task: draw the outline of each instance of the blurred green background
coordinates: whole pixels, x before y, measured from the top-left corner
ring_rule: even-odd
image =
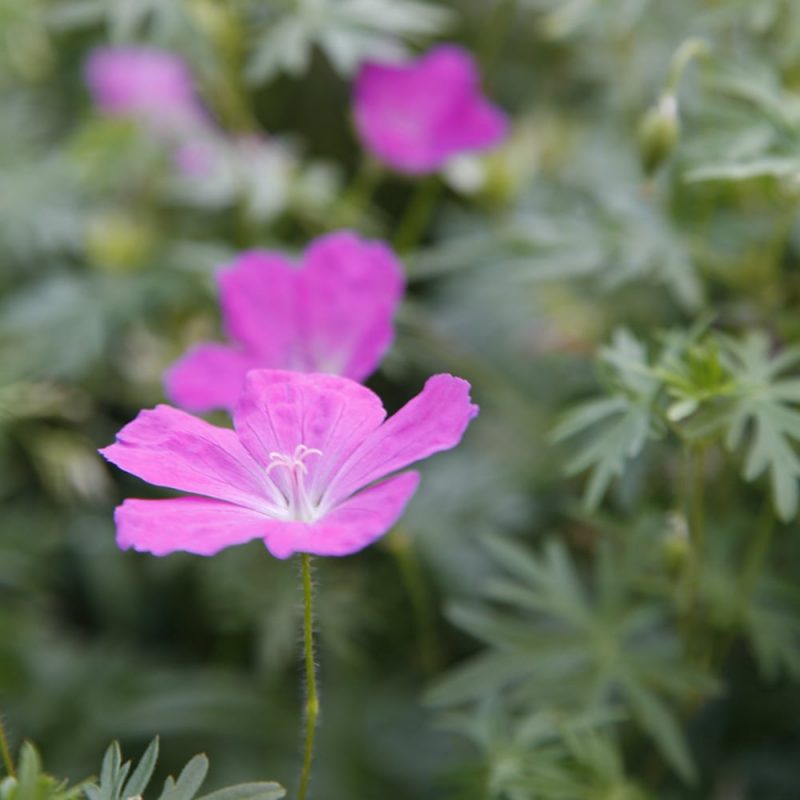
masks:
[[[175,770],[197,751],[209,753],[212,785],[270,778],[291,786],[298,768],[302,701],[297,564],[274,561],[257,542],[208,559],[177,555],[160,559],[116,549],[111,511],[126,496],[159,496],[153,488],[108,467],[94,452],[141,409],[162,401],[161,372],[194,341],[221,336],[212,274],[241,248],[258,246],[298,253],[312,237],[339,226],[391,240],[418,183],[385,173],[370,197],[359,194],[365,167],[348,112],[352,74],[362,60],[401,45],[416,53],[437,41],[459,41],[480,59],[487,93],[513,117],[511,138],[494,153],[454,164],[443,175],[444,190],[419,240],[402,255],[410,284],[393,349],[370,384],[394,411],[436,370],[469,379],[482,410],[462,446],[423,465],[423,484],[399,528],[379,545],[350,558],[317,560],[322,717],[314,783],[319,798],[598,798],[795,799],[800,796],[800,604],[797,593],[800,546],[792,507],[776,528],[763,572],[746,580],[748,607],[741,609],[743,555],[770,507],[768,480],[742,481],[740,457],[713,443],[694,478],[705,485],[707,548],[694,636],[722,644],[699,658],[670,599],[686,559],[681,444],[644,420],[647,448],[635,448],[630,430],[600,444],[602,504],[581,505],[586,478],[564,476],[575,448],[551,438],[562,412],[661,347],[665,331],[761,332],[770,342],[759,359],[799,341],[800,5],[794,0],[490,0],[415,3],[396,0],[0,0],[0,707],[13,743],[34,739],[52,773],[76,779],[96,771],[107,742],[117,737],[132,756],[160,733],[164,770]],[[264,156],[233,180],[187,186],[174,174],[166,150],[133,123],[104,118],[92,107],[81,69],[92,48],[110,43],[147,44],[179,52],[192,68],[202,100],[228,136],[264,135]],[[800,426],[789,418],[780,472],[794,485],[799,468],[791,457]],[[657,104],[665,92],[677,101],[678,120]]]

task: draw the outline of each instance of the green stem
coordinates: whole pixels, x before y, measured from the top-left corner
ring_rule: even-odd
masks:
[[[741,579],[740,592],[740,599],[743,611],[750,600],[763,567],[766,556],[770,546],[774,529],[774,514],[772,510],[771,500],[769,496],[765,501],[765,507],[762,513],[756,533],[751,543],[746,557]]]
[[[388,538],[387,543],[396,560],[404,586],[409,597],[414,614],[419,641],[421,663],[426,673],[431,676],[435,674],[440,661],[437,643],[435,620],[429,593],[410,538],[402,529],[397,528]]]
[[[430,176],[419,184],[411,199],[401,220],[398,225],[393,241],[395,249],[400,253],[408,252],[416,246],[424,234],[442,188],[441,181],[435,176]]]
[[[313,590],[311,572],[311,556],[307,554],[301,554],[304,606],[304,643],[306,682],[306,728],[304,744],[304,755],[302,769],[297,796],[297,800],[305,799],[310,779],[317,718],[319,713],[319,700],[317,691],[316,670],[314,652],[313,611]]]
[[[7,774],[12,777],[16,777],[15,767],[12,759],[8,741],[2,719],[0,717],[0,756],[5,767]]]
[[[349,225],[357,225],[368,203],[371,199],[384,173],[380,164],[369,157],[365,157],[350,184],[345,190],[341,202],[342,215],[340,224]]]
[[[690,454],[691,462],[691,487],[690,534],[693,546],[695,565],[695,569],[698,573],[702,564],[705,545],[705,518],[704,495],[705,461],[705,449],[700,446],[693,448]]]
[[[710,54],[710,45],[705,40],[697,38],[689,38],[682,43],[673,56],[665,89],[667,93],[673,95],[677,92],[678,86],[685,70],[690,63],[695,59],[699,57],[704,57]]]
[[[480,57],[484,80],[488,80],[494,62],[503,42],[516,7],[516,0],[496,0],[495,8],[491,11],[479,43]]]

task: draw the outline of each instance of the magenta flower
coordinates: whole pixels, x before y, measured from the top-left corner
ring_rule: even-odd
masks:
[[[181,58],[171,52],[147,47],[109,47],[94,50],[88,60],[85,71],[86,81],[95,102],[102,111],[110,116],[127,117],[137,119],[162,132],[173,133],[207,125],[208,120],[196,97],[192,77],[188,68]]]
[[[218,276],[225,330],[235,344],[200,343],[169,369],[165,379],[167,396],[179,406],[197,412],[218,408],[232,409],[239,397],[246,373],[256,366],[343,375],[354,380],[362,380],[372,373],[393,339],[392,317],[404,291],[403,271],[390,249],[384,243],[365,241],[350,232],[337,232],[318,238],[306,251],[298,268],[281,254],[263,251],[247,251]]]
[[[285,559],[296,552],[333,556],[352,554],[380,538],[395,522],[418,486],[419,474],[413,470],[394,474],[431,454],[454,447],[479,409],[469,401],[469,383],[444,373],[430,378],[421,392],[388,420],[379,398],[372,391],[344,377],[257,369],[249,373],[234,414],[235,430],[220,428],[166,405],[143,411],[117,434],[117,441],[100,452],[115,465],[153,484],[192,493],[189,497],[158,500],[127,499],[115,512],[118,546],[163,555],[179,550],[208,556],[230,546],[261,538],[274,556]]]
[[[484,150],[500,142],[506,134],[507,121],[504,113],[484,98],[480,90],[480,79],[474,60],[467,51],[452,45],[440,45],[413,63],[399,65],[368,63],[363,66],[356,80],[354,105],[356,129],[365,147],[380,160],[401,173],[420,174],[436,171],[452,157],[461,153]]]

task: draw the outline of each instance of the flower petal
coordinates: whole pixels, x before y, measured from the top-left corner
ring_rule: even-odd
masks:
[[[242,254],[225,270],[220,273],[218,280],[226,331],[231,338],[257,354],[262,365],[273,365],[288,369],[305,369],[305,360],[297,327],[297,287],[298,271],[288,259],[273,252],[254,250]]]
[[[418,486],[420,475],[412,470],[370,487],[354,496],[316,523],[311,524],[296,522],[270,523],[265,536],[265,543],[270,552],[277,558],[287,558],[296,552],[300,552],[326,556],[344,556],[359,551],[385,534],[395,523]]]
[[[410,401],[364,440],[339,468],[326,493],[325,501],[335,505],[368,484],[437,452],[454,447],[460,440],[469,423],[478,413],[478,407],[469,401],[470,384],[447,373],[429,377],[422,392]]]
[[[225,548],[263,537],[272,522],[256,512],[223,502],[196,497],[184,497],[175,499],[155,500],[128,499],[116,509],[117,542],[120,548],[147,552],[160,556],[179,551],[210,556]]]
[[[204,412],[221,408],[233,408],[241,392],[247,371],[258,366],[257,359],[250,354],[216,343],[202,343],[195,346],[169,368],[165,375],[165,391],[169,399],[177,405],[191,412]]]
[[[264,472],[239,441],[234,431],[213,426],[184,412],[165,405],[161,405],[152,410],[144,410],[118,433],[116,442],[100,451],[105,458],[123,469],[153,484],[215,498],[251,508],[269,508],[269,492],[275,491]]]
[[[366,63],[361,69],[355,83],[354,112],[357,131],[366,147],[385,163],[402,172],[420,174],[438,170],[452,157],[462,152],[486,149],[502,140],[506,130],[505,115],[485,99],[481,91],[479,73],[473,58],[463,48],[445,44],[434,48],[419,59],[405,64]]]
[[[389,247],[381,242],[364,241],[352,233],[344,231],[330,234],[315,241],[307,251],[299,277],[298,296],[307,360],[305,371],[331,373],[361,381],[373,373],[394,337],[393,316],[405,288],[402,268]]]
[[[341,465],[366,437],[378,428],[385,417],[385,411],[378,396],[358,383],[338,376],[277,370],[255,370],[248,373],[243,392],[234,412],[234,423],[240,440],[256,461],[264,467],[269,467],[272,453],[292,454],[300,444],[321,451],[322,456],[309,458],[305,463],[308,473],[306,482],[315,498],[320,496]],[[270,476],[280,485],[284,477],[278,469]]]

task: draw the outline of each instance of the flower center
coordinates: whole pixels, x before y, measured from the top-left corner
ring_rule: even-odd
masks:
[[[299,444],[292,454],[277,452],[270,452],[270,463],[267,469],[267,475],[277,468],[284,468],[287,472],[286,480],[276,483],[283,493],[287,503],[287,510],[290,520],[310,522],[316,518],[316,507],[308,495],[305,485],[305,477],[308,473],[308,468],[305,463],[305,459],[312,455],[323,456],[322,451]]]

